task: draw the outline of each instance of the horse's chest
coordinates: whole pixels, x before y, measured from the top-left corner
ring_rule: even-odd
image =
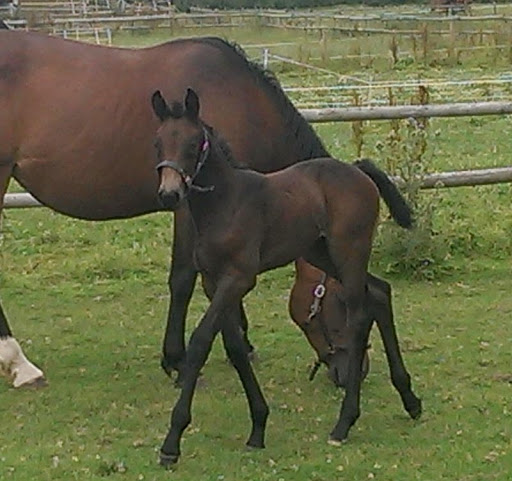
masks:
[[[201,237],[197,240],[194,252],[194,264],[197,270],[204,274],[211,274],[220,270],[235,257],[238,249],[232,237],[228,233],[214,238],[205,237]]]

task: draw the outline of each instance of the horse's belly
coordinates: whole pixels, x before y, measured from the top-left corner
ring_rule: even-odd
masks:
[[[59,212],[73,217],[91,220],[103,220],[119,218],[127,218],[162,209],[157,197],[158,175],[149,166],[145,169],[138,169],[134,172],[113,172],[88,166],[86,161],[81,165],[74,165],[69,161],[42,161],[34,159],[26,159],[18,162],[14,171],[14,176],[22,186],[43,204]]]

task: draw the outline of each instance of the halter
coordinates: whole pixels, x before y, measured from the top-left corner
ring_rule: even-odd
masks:
[[[209,136],[207,131],[203,126],[203,134],[204,136],[199,157],[196,164],[194,173],[191,177],[176,161],[168,160],[164,160],[157,164],[156,169],[159,173],[162,168],[166,167],[173,170],[179,174],[186,188],[186,194],[191,190],[199,192],[209,192],[214,190],[214,186],[203,187],[194,184],[194,181],[205,163],[210,153],[210,145],[211,147]]]

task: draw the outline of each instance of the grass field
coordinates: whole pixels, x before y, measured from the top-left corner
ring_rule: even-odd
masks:
[[[508,481],[512,467],[512,336],[510,326],[512,315],[512,190],[510,184],[422,194],[435,200],[434,226],[449,269],[427,281],[388,274],[389,259],[379,236],[372,269],[388,277],[394,286],[397,323],[406,361],[418,395],[424,400],[424,415],[417,423],[408,419],[389,381],[380,341],[374,332],[371,353],[371,372],[362,389],[362,415],[346,444],[336,449],[325,442],[336,419],[342,394],[329,383],[323,369],[312,383],[306,380],[314,355],[288,317],[286,303],[293,276],[291,266],[264,275],[247,300],[252,339],[260,355],[255,368],[271,409],[265,451],[247,451],[243,445],[250,428],[245,396],[233,370],[227,363],[221,346],[216,344],[194,402],[192,426],[185,432],[182,460],[171,473],[157,467],[157,453],[167,429],[170,409],[178,393],[159,368],[160,345],[167,306],[167,270],[170,240],[170,215],[158,214],[131,220],[100,223],[76,221],[42,209],[6,211],[2,222],[1,297],[13,328],[29,357],[46,371],[51,386],[43,391],[15,390],[1,381],[0,480],[97,480],[107,478],[133,480],[304,480],[329,481],[337,479]],[[504,118],[432,120],[427,161],[431,171],[510,164],[511,119]],[[332,153],[344,159],[355,157],[350,124],[319,125],[318,130]],[[388,123],[366,125],[364,152],[386,164],[379,146],[390,132]],[[190,330],[208,305],[199,289],[190,308]]]

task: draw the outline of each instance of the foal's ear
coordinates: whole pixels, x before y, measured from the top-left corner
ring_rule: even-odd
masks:
[[[153,110],[157,117],[163,122],[171,116],[171,112],[166,101],[163,96],[161,92],[158,90],[153,93],[152,98],[152,104]]]
[[[188,87],[184,102],[185,106],[186,113],[189,118],[193,120],[197,120],[199,113],[200,105],[198,96],[194,90]]]

